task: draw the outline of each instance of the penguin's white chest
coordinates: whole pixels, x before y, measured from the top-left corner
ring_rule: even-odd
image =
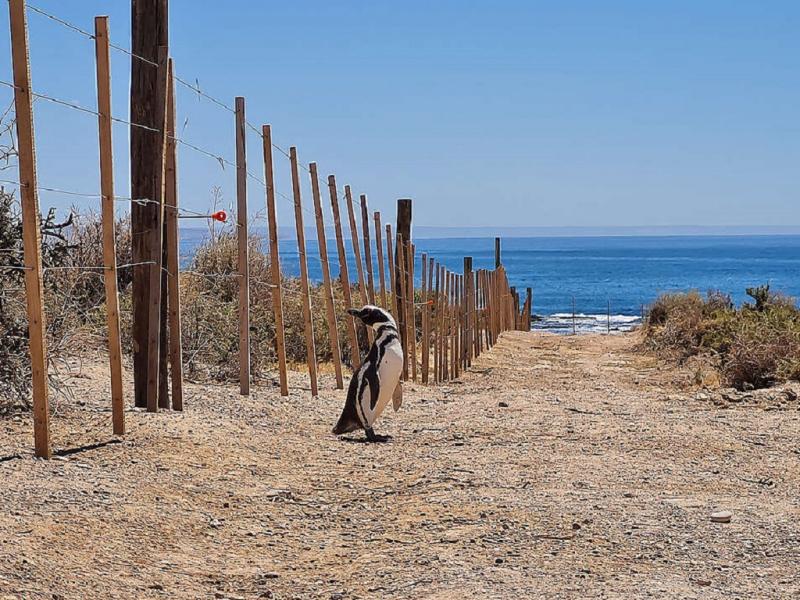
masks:
[[[386,346],[384,354],[377,369],[378,389],[378,398],[372,409],[371,395],[367,392],[360,398],[361,402],[362,413],[366,418],[367,426],[372,427],[387,405],[392,399],[393,394],[401,376],[403,364],[403,353],[400,341],[396,340]]]

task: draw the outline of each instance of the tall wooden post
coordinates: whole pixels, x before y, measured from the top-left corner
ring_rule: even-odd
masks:
[[[351,241],[353,248],[357,269],[360,294],[362,303],[365,305],[369,303],[364,276],[364,271],[360,249],[360,245],[354,210],[351,190],[349,185],[345,185],[345,197],[348,213],[351,236]]]
[[[427,280],[428,278],[427,257],[427,253],[422,253],[421,292],[422,337],[421,342],[422,346],[421,351],[421,380],[423,384],[428,384],[429,358],[429,308],[428,304],[429,288]]]
[[[295,212],[296,230],[299,258],[304,320],[305,324],[305,336],[307,359],[312,396],[318,396],[317,377],[317,369],[309,286],[302,208],[300,181],[299,177],[297,151],[293,145],[290,149],[290,158]]]
[[[349,277],[349,273],[341,223],[337,189],[334,175],[329,175],[328,180],[329,193],[334,221],[340,270],[340,279],[342,287],[345,310],[352,307],[351,289]],[[346,320],[351,349],[351,362],[354,369],[360,367],[360,350],[354,317],[347,315]]]
[[[130,121],[144,125],[157,131],[134,127],[129,128],[130,148],[131,198],[161,200],[159,184],[163,150],[163,103],[159,80],[162,73],[150,63],[159,63],[159,47],[168,47],[168,0],[132,0],[131,49],[133,54],[150,62],[131,56]],[[151,290],[151,270],[147,264],[134,267],[132,288],[133,308],[133,325],[134,397],[136,406],[143,407],[148,406],[148,369],[150,362],[149,351]],[[150,203],[140,205],[135,203],[131,207],[132,257],[133,263],[145,263],[152,260],[154,246],[160,246],[161,205]]]
[[[403,349],[403,380],[407,382],[409,373],[409,351],[408,338],[406,330],[407,316],[407,306],[403,298],[405,299],[407,283],[405,264],[405,251],[403,242],[400,234],[398,232],[395,256],[399,269],[396,274],[398,305],[398,314],[396,318],[398,325],[398,329],[401,336],[401,345]]]
[[[156,88],[156,128],[159,133],[155,134],[159,141],[157,151],[153,154],[154,194],[150,198],[156,201],[156,210],[153,223],[154,228],[150,243],[149,285],[147,372],[147,412],[157,412],[159,408],[159,397],[164,399],[164,393],[159,396],[163,362],[161,353],[162,329],[163,235],[164,217],[165,160],[166,131],[166,105],[168,70],[168,50],[166,46],[159,46]]]
[[[474,328],[475,318],[474,285],[473,261],[472,257],[464,257],[464,282],[465,300],[464,304],[465,318],[465,367],[471,366],[474,353],[474,343],[473,339],[475,327]]]
[[[416,330],[415,283],[414,275],[415,259],[415,245],[409,241],[406,246],[406,265],[408,282],[406,292],[408,310],[407,317],[407,338],[409,342],[412,378],[415,383],[417,380],[417,363]]]
[[[338,332],[335,313],[327,250],[327,242],[325,233],[317,167],[316,162],[311,162],[309,168],[315,213],[320,260],[323,277],[323,285],[326,308],[326,313],[332,357],[335,373],[336,385],[338,389],[343,389],[343,382]]]
[[[169,357],[172,388],[172,410],[183,411],[183,383],[181,317],[180,298],[178,205],[177,176],[177,144],[175,140],[176,102],[172,59],[170,59],[168,72],[169,78],[167,113],[166,175],[165,194],[165,240],[167,260],[167,296],[169,335]]]
[[[386,251],[387,261],[390,277],[390,287],[389,294],[391,301],[393,315],[399,327],[400,317],[397,302],[397,290],[396,271],[394,267],[394,263],[392,247],[395,242],[393,237],[391,224],[386,224]]]
[[[360,198],[360,202],[362,221],[362,229],[364,249],[364,258],[366,266],[368,289],[368,296],[370,303],[374,305],[376,301],[375,294],[373,267],[369,229],[369,222],[367,198],[366,194],[361,194]]]
[[[495,268],[500,267],[501,263],[501,237],[495,237]]]
[[[237,186],[237,230],[239,285],[238,303],[239,335],[240,395],[249,395],[250,389],[250,338],[249,305],[250,301],[249,290],[249,261],[247,199],[246,129],[245,110],[245,98],[236,96],[235,103]]]
[[[386,311],[390,308],[387,304],[385,269],[382,238],[381,219],[380,212],[375,211],[373,216],[375,229],[375,243],[379,273],[379,279],[381,299],[381,305]]]
[[[525,323],[524,327],[526,331],[531,331],[532,311],[532,303],[533,299],[532,294],[532,288],[527,286],[526,290],[525,313],[524,319]]]
[[[282,301],[282,285],[280,268],[277,219],[275,205],[274,169],[273,163],[271,129],[271,125],[262,125],[262,132],[264,165],[266,189],[266,202],[269,236],[272,289],[271,293],[275,320],[275,337],[279,371],[280,387],[281,396],[288,396],[288,383]]]
[[[106,305],[111,383],[113,433],[120,435],[125,433],[120,331],[116,256],[113,160],[111,108],[110,52],[109,41],[108,16],[97,16],[95,20],[95,37],[97,100],[99,136],[100,175],[102,199],[102,231],[105,297]]]
[[[45,324],[42,275],[40,219],[36,167],[31,82],[25,0],[9,0],[9,17],[11,34],[16,124],[18,144],[18,161],[22,214],[26,301],[29,337],[29,349],[31,360],[35,454],[39,457],[50,458],[49,417]]]
[[[411,199],[399,199],[397,202],[397,211],[396,234],[399,238],[398,245],[404,244],[411,239],[412,203]],[[396,295],[397,317],[398,328],[401,335],[402,346],[406,352],[409,347],[406,335],[405,304],[406,301],[404,293],[405,284],[396,286],[395,295]],[[399,250],[395,254],[395,280],[399,282],[404,278],[404,257]]]
[[[440,329],[441,313],[440,274],[439,264],[434,262],[431,269],[435,269],[435,283],[433,301],[434,301],[433,310],[433,321],[432,328],[433,332],[434,374],[434,383],[440,383]]]

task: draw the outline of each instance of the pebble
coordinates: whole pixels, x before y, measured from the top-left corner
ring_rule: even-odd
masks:
[[[507,402],[501,401],[498,404],[499,407],[506,408],[509,406]]]
[[[719,511],[711,514],[710,518],[712,522],[721,523],[729,523],[732,518],[732,513],[728,511]]]

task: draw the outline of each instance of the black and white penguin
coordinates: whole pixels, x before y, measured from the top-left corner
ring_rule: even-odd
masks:
[[[365,325],[374,329],[376,333],[374,342],[358,370],[354,371],[348,390],[347,398],[341,415],[332,432],[337,435],[348,433],[360,428],[364,428],[368,441],[379,441],[372,428],[391,398],[395,412],[399,409],[402,403],[402,390],[400,382],[404,359],[400,338],[395,320],[388,312],[376,306],[367,305],[360,309],[348,309],[348,313],[360,319]]]

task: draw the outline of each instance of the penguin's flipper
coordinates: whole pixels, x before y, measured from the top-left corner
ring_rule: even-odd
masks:
[[[396,413],[402,405],[403,399],[402,384],[399,380],[392,396],[393,408]]]

